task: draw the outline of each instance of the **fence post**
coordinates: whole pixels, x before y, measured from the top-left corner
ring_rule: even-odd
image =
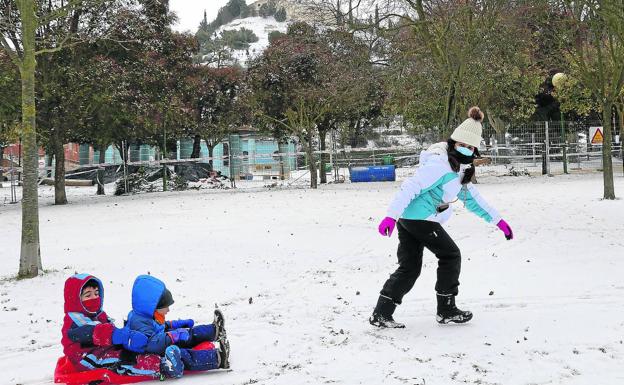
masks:
[[[128,182],[127,175],[128,177],[127,167],[128,157],[129,155],[126,146],[126,140],[122,141],[122,149],[123,153],[122,157],[123,165],[124,181],[124,185],[125,191],[124,189],[125,194],[129,194],[128,189]]]
[[[547,120],[545,123],[545,158],[546,174],[551,175],[550,161],[549,152],[550,154],[549,135],[549,125]]]
[[[565,126],[565,122],[563,118],[563,114],[562,113],[561,126],[561,134],[562,152],[562,156],[563,168],[564,174],[568,174],[567,148],[568,143],[567,143]]]
[[[334,181],[338,180],[337,179],[335,176],[334,160],[333,153],[333,129],[330,130],[329,141],[329,158],[330,166],[334,175]]]
[[[534,168],[537,164],[536,165],[536,160],[535,137],[535,133],[533,133],[532,132],[531,137],[532,145],[531,143],[532,149],[532,153],[534,165]]]
[[[562,154],[563,168],[564,174],[569,174],[568,170],[567,151],[567,142],[564,142],[562,146]]]
[[[624,134],[624,127],[620,127],[620,135],[617,136],[618,142],[619,145],[620,143],[620,157],[622,161],[622,167],[623,177],[624,175],[624,143],[621,142],[621,139]]]
[[[236,188],[236,181],[235,174],[236,170],[235,170],[233,162],[234,160],[232,154],[232,146],[231,144],[232,142],[230,138],[228,149],[229,149],[228,153],[228,157],[230,170],[230,178],[231,188]]]
[[[165,162],[163,162],[162,166],[163,178],[163,191],[168,191],[167,174],[168,170],[167,166]],[[164,127],[163,138],[163,152],[161,155],[161,160],[165,161],[168,156],[167,152],[166,139],[166,127]]]
[[[603,150],[603,145],[600,145],[600,171],[604,171],[604,158],[602,154],[603,154],[604,148]]]
[[[14,174],[14,170],[13,153],[11,152],[9,156],[10,166],[11,164],[10,177],[10,183],[11,199],[10,203],[12,204],[16,204],[17,203],[16,182]]]
[[[494,134],[493,133],[490,139],[491,145],[493,149],[494,164],[497,164],[498,150],[498,142]]]

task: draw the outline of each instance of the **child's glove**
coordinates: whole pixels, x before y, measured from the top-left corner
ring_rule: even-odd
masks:
[[[214,341],[215,339],[215,325],[199,325],[194,327],[190,331],[194,344],[195,342]]]
[[[385,217],[380,223],[378,227],[378,230],[381,235],[390,237],[391,236],[396,224],[396,220],[390,217]]]
[[[188,328],[192,328],[194,325],[194,320],[190,319],[185,319],[187,320],[177,320],[167,321],[168,325],[170,329]]]
[[[115,327],[112,332],[112,345],[122,345],[127,350],[138,353],[143,353],[146,346],[148,342],[148,338],[142,333],[125,328],[120,329]]]
[[[175,329],[168,332],[167,331],[167,335],[171,338],[172,344],[176,344],[179,342],[185,342],[189,341],[191,337],[189,331],[186,329],[180,328],[182,329]]]
[[[513,239],[513,232],[509,225],[503,220],[502,219],[497,223],[497,227],[504,233],[506,239],[509,240]]]

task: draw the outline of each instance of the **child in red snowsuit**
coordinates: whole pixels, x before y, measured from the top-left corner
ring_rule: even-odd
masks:
[[[66,279],[64,290],[64,309],[65,315],[62,330],[62,342],[64,354],[74,366],[76,371],[84,371],[102,368],[109,369],[119,374],[128,375],[152,375],[158,378],[161,360],[158,355],[150,354],[137,354],[130,351],[143,351],[147,343],[147,337],[139,332],[117,328],[102,310],[103,300],[103,287],[101,281],[92,275],[84,274],[78,274]]]

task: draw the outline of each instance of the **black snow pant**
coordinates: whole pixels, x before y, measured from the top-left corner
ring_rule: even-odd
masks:
[[[397,223],[399,240],[399,244],[397,253],[399,266],[395,272],[391,274],[381,290],[380,295],[391,298],[396,305],[401,303],[404,295],[410,291],[421,272],[424,246],[438,257],[437,282],[435,287],[436,293],[443,294],[457,295],[458,291],[461,262],[461,255],[458,247],[439,223],[422,220],[412,220],[400,219]]]

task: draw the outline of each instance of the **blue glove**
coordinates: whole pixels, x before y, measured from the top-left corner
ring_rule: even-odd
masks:
[[[142,333],[125,328],[120,329],[118,328],[114,328],[112,334],[112,343],[115,345],[122,345],[127,350],[138,353],[143,353],[146,346],[148,342],[148,338]]]
[[[189,331],[186,329],[180,328],[182,329],[175,329],[168,332],[167,331],[167,335],[171,338],[172,344],[175,344],[179,342],[185,342],[189,341],[191,337]]]
[[[192,328],[194,325],[194,320],[190,319],[185,319],[187,320],[176,320],[168,321],[170,329],[188,328]]]
[[[199,325],[194,327],[190,330],[194,342],[215,341],[215,337],[216,331],[214,325]]]

